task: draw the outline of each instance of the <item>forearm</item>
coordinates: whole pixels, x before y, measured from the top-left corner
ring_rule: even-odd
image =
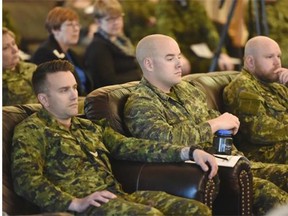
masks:
[[[281,142],[288,141],[288,124],[285,124],[272,118],[263,116],[259,116],[255,117],[250,118],[252,119],[247,118],[244,120],[249,120],[248,124],[249,132],[247,132],[247,135],[252,143],[259,144],[268,144],[266,145],[272,144],[276,142]],[[247,124],[243,124],[243,128],[245,125]]]
[[[156,141],[145,139],[129,138],[125,137],[118,133],[117,133],[110,128],[106,128],[104,133],[103,140],[104,143],[109,150],[112,156],[117,159],[122,160],[127,160],[147,162],[178,162],[182,161],[181,156],[181,149],[184,148],[180,145],[163,142]]]

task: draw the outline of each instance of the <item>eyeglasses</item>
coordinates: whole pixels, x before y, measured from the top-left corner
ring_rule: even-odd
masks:
[[[125,15],[123,12],[122,14],[118,16],[110,17],[103,18],[106,22],[110,23],[114,23],[114,22],[119,20],[123,18]]]
[[[81,28],[81,27],[80,23],[76,22],[65,22],[61,25],[66,27],[69,28]]]

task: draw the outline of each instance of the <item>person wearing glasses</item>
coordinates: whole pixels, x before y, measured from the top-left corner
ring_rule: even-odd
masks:
[[[97,22],[98,28],[91,43],[87,47],[85,55],[85,65],[93,80],[94,88],[115,84],[119,84],[131,81],[140,80],[142,75],[140,68],[136,60],[135,53],[135,48],[130,39],[125,34],[123,30],[124,29],[123,12],[122,5],[116,0],[96,0],[94,6],[94,10],[95,22]]]
[[[86,72],[83,68],[83,64],[80,63],[79,58],[76,53],[71,50],[71,47],[77,44],[79,40],[81,26],[79,22],[79,17],[77,13],[73,10],[67,7],[55,7],[51,10],[50,10],[46,18],[45,26],[49,34],[48,39],[41,44],[33,55],[31,61],[37,65],[48,61],[55,60],[67,60],[74,65],[76,72],[76,78],[78,85],[78,91],[80,96],[88,94],[92,89],[92,84],[91,80]]]

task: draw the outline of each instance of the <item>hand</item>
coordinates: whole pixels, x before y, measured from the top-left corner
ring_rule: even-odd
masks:
[[[208,121],[206,121],[210,124],[213,135],[217,130],[223,129],[221,130],[231,130],[233,131],[233,135],[235,135],[238,131],[240,125],[240,121],[239,121],[238,117],[235,116],[227,112],[221,115],[216,118],[212,119]]]
[[[288,84],[288,69],[284,68],[280,68],[282,69],[278,69],[280,70],[279,75],[279,81],[280,83],[286,85],[284,84]]]
[[[220,69],[220,70],[224,71],[222,70],[234,70],[234,62],[233,64],[231,57],[224,53],[221,53],[218,60],[218,65]]]
[[[193,158],[196,163],[197,164],[201,167],[203,171],[207,172],[209,169],[209,167],[207,166],[209,165],[211,169],[210,173],[208,177],[210,179],[211,179],[216,175],[218,170],[218,166],[216,162],[216,160],[214,156],[204,151],[199,149],[195,149],[193,153]],[[208,165],[206,164],[208,163]]]
[[[83,212],[84,211],[91,205],[95,206],[96,207],[100,207],[102,203],[106,203],[109,202],[110,199],[113,199],[117,197],[116,195],[106,190],[104,191],[95,192],[83,198],[77,198],[73,199],[68,208],[68,210],[79,212]]]

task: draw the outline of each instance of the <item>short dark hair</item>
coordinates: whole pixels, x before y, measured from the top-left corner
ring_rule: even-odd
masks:
[[[58,73],[56,72],[63,71],[70,71],[74,76],[75,70],[74,66],[68,61],[66,60],[52,60],[54,61],[49,61],[38,65],[38,66],[33,74],[32,79],[32,84],[34,92],[36,95],[40,93],[44,93],[47,89],[46,88],[46,82],[47,74]]]

